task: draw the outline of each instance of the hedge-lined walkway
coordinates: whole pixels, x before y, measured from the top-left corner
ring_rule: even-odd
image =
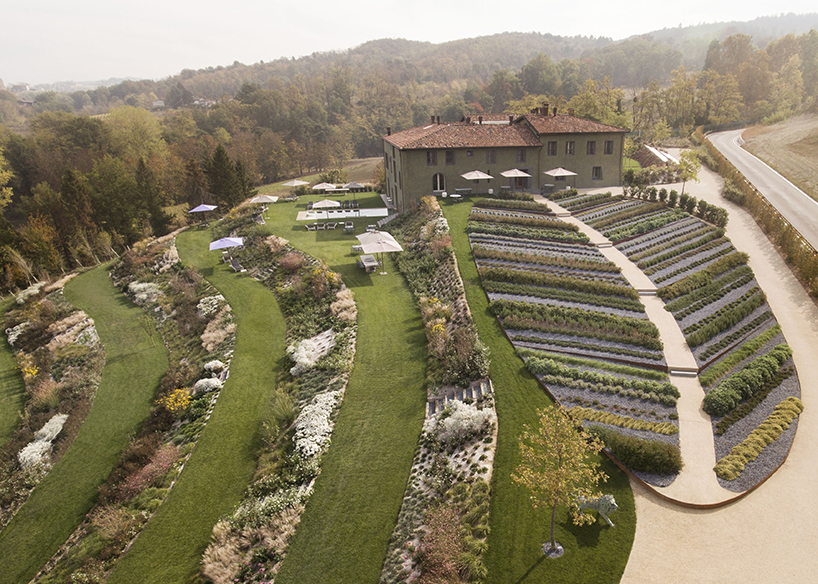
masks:
[[[515,352],[496,319],[489,309],[487,297],[481,286],[470,248],[466,231],[471,204],[443,204],[444,212],[448,220],[468,301],[482,340],[490,347],[492,361],[490,373],[494,385],[498,419],[498,447],[494,464],[490,518],[489,550],[485,558],[489,573],[487,582],[501,584],[517,583],[532,584],[556,582],[565,583],[618,583],[625,569],[633,541],[636,523],[633,495],[626,476],[607,460],[603,458],[603,470],[612,477],[600,487],[603,492],[613,494],[620,509],[611,517],[616,526],[613,530],[598,523],[580,528],[573,525],[565,509],[558,510],[557,539],[565,548],[565,555],[557,561],[544,560],[541,545],[547,540],[550,526],[550,514],[547,510],[533,511],[528,491],[512,482],[510,476],[520,461],[517,439],[525,424],[536,425],[536,409],[549,406],[552,402]]]
[[[155,348],[139,322],[144,311],[129,302],[111,283],[106,267],[99,267],[70,281],[65,288],[66,299],[94,319],[99,336],[106,348],[106,361],[100,386],[92,408],[72,446],[33,492],[30,498],[0,535],[0,583],[18,584],[29,581],[81,522],[95,500],[98,486],[105,480],[131,435],[147,417],[159,381],[167,368],[167,351],[160,342]]]
[[[17,364],[7,340],[5,333],[0,333],[1,338],[0,343],[0,446],[6,443],[18,426],[20,420],[19,414],[23,409],[25,401],[25,389],[21,373],[16,369]],[[0,303],[0,319],[4,316],[14,301],[13,297]]]
[[[284,320],[273,294],[258,282],[244,274],[236,274],[226,265],[220,263],[221,253],[208,251],[208,244],[212,239],[210,230],[188,230],[177,236],[177,248],[183,263],[197,268],[221,292],[232,307],[237,327],[236,346],[228,378],[212,416],[180,478],[167,499],[111,575],[109,583],[169,584],[189,582],[199,569],[202,554],[209,542],[213,525],[239,502],[255,470],[261,423],[266,417],[284,352],[285,330]]]

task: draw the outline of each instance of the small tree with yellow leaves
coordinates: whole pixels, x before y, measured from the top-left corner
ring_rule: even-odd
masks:
[[[573,421],[563,406],[556,405],[537,411],[539,423],[536,429],[526,425],[519,441],[522,460],[512,475],[512,479],[531,491],[530,497],[535,509],[542,507],[551,508],[551,532],[550,551],[558,550],[555,534],[556,511],[559,504],[568,507],[576,526],[594,522],[593,516],[580,510],[576,502],[577,497],[593,498],[600,495],[592,491],[600,480],[606,481],[608,476],[597,468],[599,464],[588,458],[602,450],[604,444],[592,438]]]

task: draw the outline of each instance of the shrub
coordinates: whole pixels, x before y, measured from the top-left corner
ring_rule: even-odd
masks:
[[[677,446],[662,441],[645,439],[626,435],[606,427],[598,425],[593,425],[588,428],[589,433],[598,437],[620,462],[632,470],[660,474],[677,474],[684,465],[680,450]]]
[[[438,437],[442,443],[452,446],[462,445],[466,440],[480,435],[489,429],[496,419],[493,410],[489,408],[479,410],[476,405],[453,400],[446,408],[438,424]]]

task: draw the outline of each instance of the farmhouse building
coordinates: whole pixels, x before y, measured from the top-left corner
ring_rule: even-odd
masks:
[[[547,106],[528,114],[491,114],[464,118],[460,122],[444,123],[433,117],[429,125],[392,133],[388,130],[383,139],[387,192],[399,212],[412,208],[421,197],[431,194],[455,193],[469,189],[476,193],[510,188],[540,193],[544,188],[572,186],[579,188],[616,186],[621,184],[625,133],[630,131],[574,116],[570,109],[568,114],[550,113]],[[461,174],[478,170],[494,177],[477,181],[464,179]],[[530,174],[532,178],[505,178],[500,173],[516,168]],[[559,167],[575,172],[576,176],[554,177],[543,173]]]

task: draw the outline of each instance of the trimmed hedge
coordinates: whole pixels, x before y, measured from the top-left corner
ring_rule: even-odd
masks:
[[[576,270],[612,273],[621,273],[621,268],[606,259],[598,261],[587,259],[577,259],[568,257],[513,251],[508,251],[486,248],[479,244],[474,244],[472,252],[475,259],[491,259],[543,265]]]
[[[634,235],[645,233],[665,226],[678,220],[687,215],[684,211],[678,210],[671,210],[673,211],[658,214],[652,218],[650,218],[632,225],[624,226],[603,232],[612,241],[618,241]]]
[[[736,325],[765,303],[766,299],[763,292],[759,292],[740,304],[730,309],[713,320],[695,332],[686,337],[687,343],[691,348],[696,347],[706,342],[714,337],[718,334]]]
[[[690,271],[719,257],[728,256],[736,249],[730,245],[730,246],[718,251],[704,258],[702,258],[692,263],[677,269],[672,272],[663,275],[656,278],[655,281],[657,284],[675,277],[686,272]]]
[[[640,438],[623,434],[607,427],[595,424],[588,427],[588,432],[592,435],[598,437],[620,462],[632,470],[664,475],[676,474],[680,472],[684,465],[679,447],[672,444],[660,441]]]
[[[711,416],[724,416],[736,407],[742,400],[746,400],[761,389],[774,378],[783,365],[792,356],[792,351],[787,344],[781,344],[766,354],[756,358],[738,372],[725,379],[716,387],[706,394],[703,401],[703,410]]]
[[[579,406],[574,406],[568,410],[571,415],[580,420],[586,420],[603,424],[617,426],[636,430],[647,431],[665,435],[672,435],[679,432],[678,427],[671,423],[667,422],[652,422],[634,418],[596,410]]]
[[[496,267],[485,267],[477,269],[482,280],[539,286],[552,287],[604,296],[614,296],[634,300],[639,300],[639,294],[635,289],[627,285],[609,282],[592,280],[569,276],[547,273],[536,271]]]
[[[482,198],[473,202],[473,208],[484,208],[531,211],[541,213],[546,213],[551,212],[547,204],[534,201],[518,200],[507,200],[492,198]]]
[[[715,435],[722,435],[733,425],[748,415],[768,396],[771,391],[779,386],[784,381],[792,375],[796,370],[792,367],[786,367],[778,372],[775,377],[771,380],[748,400],[737,407],[716,424]]]
[[[674,264],[729,242],[728,238],[722,237],[703,238],[703,239],[678,248],[655,258],[657,261],[640,262],[639,267],[642,268],[646,275],[650,275],[659,271],[666,269]]]
[[[738,339],[754,330],[773,317],[771,311],[767,310],[748,324],[726,336],[703,351],[699,358],[703,360],[717,353]]]
[[[591,344],[586,341],[572,341],[553,339],[545,339],[538,337],[530,337],[523,335],[513,335],[513,342],[523,342],[545,344],[561,347],[577,349],[584,349],[598,352],[640,359],[647,359],[656,361],[660,361],[664,359],[663,353],[658,352],[652,352],[633,350],[617,347],[611,347]]]
[[[638,300],[632,300],[614,296],[601,296],[593,294],[559,289],[559,287],[541,287],[483,280],[483,287],[486,292],[511,294],[529,296],[548,299],[553,299],[584,304],[592,306],[599,306],[645,313],[645,306]]]
[[[734,309],[738,309],[744,304],[758,297],[762,300],[758,303],[760,304],[765,298],[764,294],[757,285],[746,292],[740,297],[705,317],[688,326],[683,329],[684,334],[689,335],[704,328],[709,324],[714,322],[724,315],[730,314]]]
[[[707,368],[704,373],[700,374],[699,379],[702,387],[709,387],[715,381],[729,371],[735,365],[755,353],[765,344],[781,332],[780,325],[776,324],[768,329],[758,336],[740,346],[723,359]]]
[[[687,295],[665,306],[666,310],[673,312],[676,320],[680,320],[693,313],[720,299],[730,292],[750,282],[754,276],[750,268],[746,266],[733,271],[701,290]]]
[[[730,454],[719,460],[714,469],[717,475],[724,480],[733,480],[738,477],[745,468],[746,464],[756,459],[766,446],[773,443],[787,429],[794,419],[798,417],[804,408],[803,404],[800,399],[791,396],[783,400],[775,408],[772,414],[754,430],[750,434],[746,439],[731,450]]]
[[[657,381],[667,381],[668,377],[668,373],[664,371],[660,371],[653,369],[641,368],[618,364],[605,360],[600,360],[589,358],[574,357],[557,353],[538,350],[520,347],[516,349],[521,358],[533,357],[543,359],[550,359],[557,362],[580,367],[585,367],[608,371],[613,373]]]
[[[540,229],[509,225],[497,225],[469,222],[466,233],[473,234],[497,235],[518,238],[525,238],[539,240],[547,240],[582,243],[588,243],[589,237],[583,233],[558,229]]]
[[[724,236],[724,230],[719,230],[708,225],[704,225],[694,226],[686,225],[682,227],[691,229],[681,236],[677,233],[682,229],[675,229],[668,235],[664,237],[659,236],[654,238],[647,239],[639,244],[645,243],[654,239],[659,240],[647,246],[642,247],[640,251],[636,251],[628,253],[625,247],[623,250],[631,261],[636,262],[651,257],[685,242],[691,241],[698,238],[709,237],[714,233],[718,237]]]
[[[469,217],[469,222],[473,221],[494,224],[509,224],[535,228],[548,229],[578,232],[579,228],[577,225],[565,222],[555,218],[523,217],[508,215],[486,213],[482,213],[478,210],[473,210]]]
[[[737,251],[720,259],[706,268],[688,276],[674,283],[664,287],[658,290],[657,295],[666,302],[696,290],[702,288],[712,282],[714,278],[741,264],[746,264],[749,258],[748,254]]]

